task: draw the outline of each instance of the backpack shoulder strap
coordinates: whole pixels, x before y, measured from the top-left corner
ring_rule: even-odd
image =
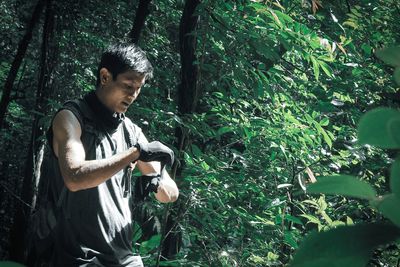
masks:
[[[90,109],[85,101],[81,99],[77,99],[75,100],[71,100],[64,103],[62,108],[59,110],[66,109],[72,112],[78,120],[81,126],[82,127],[86,127],[87,125],[91,125],[93,124],[89,122],[92,122],[94,117],[92,110]],[[67,193],[67,187],[63,186],[58,199],[56,203],[55,202],[55,206],[57,210],[61,208],[64,199]],[[49,185],[50,184],[46,185],[48,187]]]
[[[142,131],[142,129],[131,121],[129,118],[125,117],[124,121],[123,122],[124,131],[125,139],[126,139],[129,146],[132,146],[138,143],[142,136],[144,137]]]
[[[127,143],[128,147],[132,147],[135,143],[136,144],[135,140],[134,140],[132,132],[129,130],[125,119],[123,122],[123,127],[125,140]]]
[[[93,112],[88,105],[83,99],[78,99],[74,100],[71,100],[64,103],[63,108],[67,109],[73,113],[77,118],[81,124],[82,125],[83,125],[88,121],[92,122],[95,118]]]

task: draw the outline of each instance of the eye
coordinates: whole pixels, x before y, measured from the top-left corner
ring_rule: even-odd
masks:
[[[127,84],[124,85],[126,86],[124,86],[127,91],[133,91],[134,90],[132,86]]]

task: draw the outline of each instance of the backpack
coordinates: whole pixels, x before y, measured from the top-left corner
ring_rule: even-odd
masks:
[[[46,170],[48,165],[45,160],[41,168],[41,175],[39,183],[36,206],[30,217],[26,240],[25,259],[27,266],[48,266],[47,264],[50,260],[53,253],[57,223],[57,219],[61,213],[61,207],[67,191],[67,187],[63,186],[57,200],[55,201],[50,199],[50,178]],[[49,152],[46,148],[45,157],[49,157]]]
[[[28,266],[47,266],[51,259],[53,252],[57,222],[62,212],[62,203],[67,193],[67,189],[64,184],[57,199],[52,198],[50,194],[51,183],[50,179],[52,178],[48,173],[50,159],[51,147],[45,151],[45,160],[41,168],[41,173],[38,191],[38,200],[35,209],[30,217],[30,222],[27,237],[27,244],[25,254],[26,262]],[[64,104],[65,109],[69,105],[74,107],[80,114],[79,115],[85,125],[90,129],[94,129],[93,121],[88,118],[85,113],[89,112],[88,107],[78,100],[69,101]],[[48,147],[50,147],[52,140],[48,131],[47,135]]]

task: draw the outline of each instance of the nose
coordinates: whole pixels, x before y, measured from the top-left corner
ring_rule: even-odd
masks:
[[[132,92],[131,96],[134,98],[136,98],[137,97],[139,93],[138,94],[139,90],[136,90]]]
[[[136,88],[138,89],[132,90],[133,91],[129,93],[129,97],[133,99],[134,100],[136,99],[140,91],[140,88]]]
[[[140,88],[138,88],[135,90],[134,91],[132,95],[136,98],[138,95],[140,91]]]

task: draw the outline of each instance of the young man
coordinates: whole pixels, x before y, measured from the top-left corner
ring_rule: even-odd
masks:
[[[136,166],[143,175],[160,173],[161,167],[173,162],[173,151],[159,142],[148,142],[139,127],[131,122],[124,114],[139,94],[147,78],[151,77],[153,69],[144,52],[134,44],[118,44],[110,47],[104,52],[99,66],[96,90],[88,94],[81,100],[67,102],[55,116],[48,134],[48,138],[53,150],[51,163],[48,171],[52,180],[50,184],[54,202],[60,202],[61,211],[57,221],[56,236],[52,266],[143,266],[140,256],[135,256],[132,251],[132,193],[130,177],[131,170]],[[174,182],[164,170],[154,185],[156,199],[164,203],[176,201],[179,191]]]

